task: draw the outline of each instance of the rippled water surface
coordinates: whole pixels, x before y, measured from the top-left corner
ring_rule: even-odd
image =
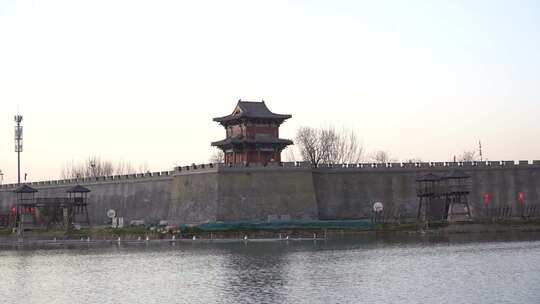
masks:
[[[179,243],[175,245],[146,246],[140,245],[61,249],[7,250],[0,251],[0,303],[275,303],[540,303],[540,239],[535,235],[517,237],[478,237],[463,239],[430,239],[426,238],[392,239],[377,239],[355,238],[312,242],[239,242],[214,244],[202,243]]]

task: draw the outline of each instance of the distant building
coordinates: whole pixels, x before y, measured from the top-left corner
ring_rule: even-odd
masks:
[[[212,119],[221,124],[226,130],[226,139],[220,141],[212,142],[211,145],[220,148],[224,153],[224,162],[227,164],[235,164],[240,163],[244,164],[255,163],[267,164],[268,163],[281,161],[281,151],[287,146],[293,143],[291,140],[279,138],[279,126],[287,119],[291,118],[291,115],[277,114],[273,113],[269,110],[264,102],[251,102],[239,100],[232,114],[222,117]]]

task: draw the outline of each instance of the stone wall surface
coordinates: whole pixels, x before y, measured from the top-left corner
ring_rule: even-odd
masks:
[[[105,181],[89,183],[79,183],[92,191],[88,195],[88,209],[91,222],[95,224],[104,224],[110,221],[106,216],[107,210],[112,209],[116,210],[118,215],[128,220],[133,219],[143,219],[147,221],[156,221],[167,218],[169,209],[172,177],[161,177],[157,178],[145,178],[114,181]],[[49,185],[36,185],[32,184],[31,186],[37,189],[36,197],[67,197],[66,190],[75,184]],[[0,190],[0,212],[5,212],[16,203],[16,196],[12,190]]]
[[[437,167],[393,168],[355,168],[351,169],[337,168],[315,169],[313,174],[320,219],[351,219],[370,216],[373,203],[377,201],[383,202],[386,209],[392,212],[413,216],[418,207],[418,199],[416,195],[416,179],[424,174],[431,173],[443,176],[455,167]],[[524,192],[527,204],[540,204],[540,165],[521,165],[507,166],[463,166],[458,168],[470,176],[471,192],[469,200],[473,216],[479,216],[484,207],[483,200],[483,194],[488,192],[491,198],[490,207],[497,207],[508,206],[514,209],[519,208],[517,198],[518,192]]]
[[[172,181],[171,188],[171,203],[169,212],[167,217],[171,222],[180,223],[189,223],[214,222],[217,220],[218,200],[218,174],[216,168],[211,170],[204,170],[203,172],[191,171],[175,175]]]
[[[314,171],[314,181],[319,211],[319,215],[320,219],[353,219],[371,217],[372,205],[378,201],[383,202],[385,209],[390,210],[395,210],[402,209],[401,213],[406,211],[410,213],[416,208],[417,204],[415,185],[415,180],[418,175],[405,172],[395,172],[383,170],[356,170],[328,169]]]
[[[148,222],[155,222],[163,219],[176,223],[194,223],[224,221],[248,221],[320,219],[324,220],[365,218],[370,216],[373,202],[382,201],[387,211],[414,216],[417,210],[416,179],[429,172],[442,175],[457,167],[471,176],[471,192],[470,199],[473,215],[479,215],[483,207],[482,195],[489,192],[492,207],[511,206],[514,210],[518,207],[517,192],[525,193],[526,204],[540,204],[540,161],[531,163],[519,162],[460,163],[382,164],[353,164],[313,169],[303,163],[285,163],[281,166],[252,167],[214,165],[179,167],[170,172],[109,177],[100,177],[92,179],[37,182],[29,184],[40,191],[35,196],[42,197],[66,196],[65,190],[79,182],[93,191],[88,194],[90,218],[94,224],[107,223],[106,210],[114,209],[127,220],[142,219]],[[13,191],[17,185],[1,185],[0,190],[0,212],[5,212],[17,202]]]
[[[318,214],[312,174],[311,169],[301,168],[279,168],[260,168],[236,170],[232,169],[223,169],[219,176],[219,202],[218,221],[277,220],[314,220],[318,218]]]

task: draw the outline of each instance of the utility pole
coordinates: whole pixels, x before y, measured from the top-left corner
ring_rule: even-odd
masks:
[[[0,170],[0,185],[4,184],[3,183],[3,179],[4,175],[1,169]]]
[[[14,119],[16,123],[15,130],[15,152],[17,153],[18,161],[18,184],[20,184],[20,154],[23,150],[22,138],[23,136],[23,128],[21,125],[22,119],[23,121],[23,116],[18,114],[14,116]]]
[[[480,161],[483,161],[482,147],[481,142],[479,139],[479,149]]]

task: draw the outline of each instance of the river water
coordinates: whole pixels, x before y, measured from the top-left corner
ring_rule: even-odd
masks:
[[[540,303],[540,235],[522,233],[517,235],[455,236],[451,238],[415,237],[361,237],[322,241],[199,243],[181,243],[162,245],[109,245],[102,247],[56,248],[0,250],[0,303],[223,303],[513,303]]]

